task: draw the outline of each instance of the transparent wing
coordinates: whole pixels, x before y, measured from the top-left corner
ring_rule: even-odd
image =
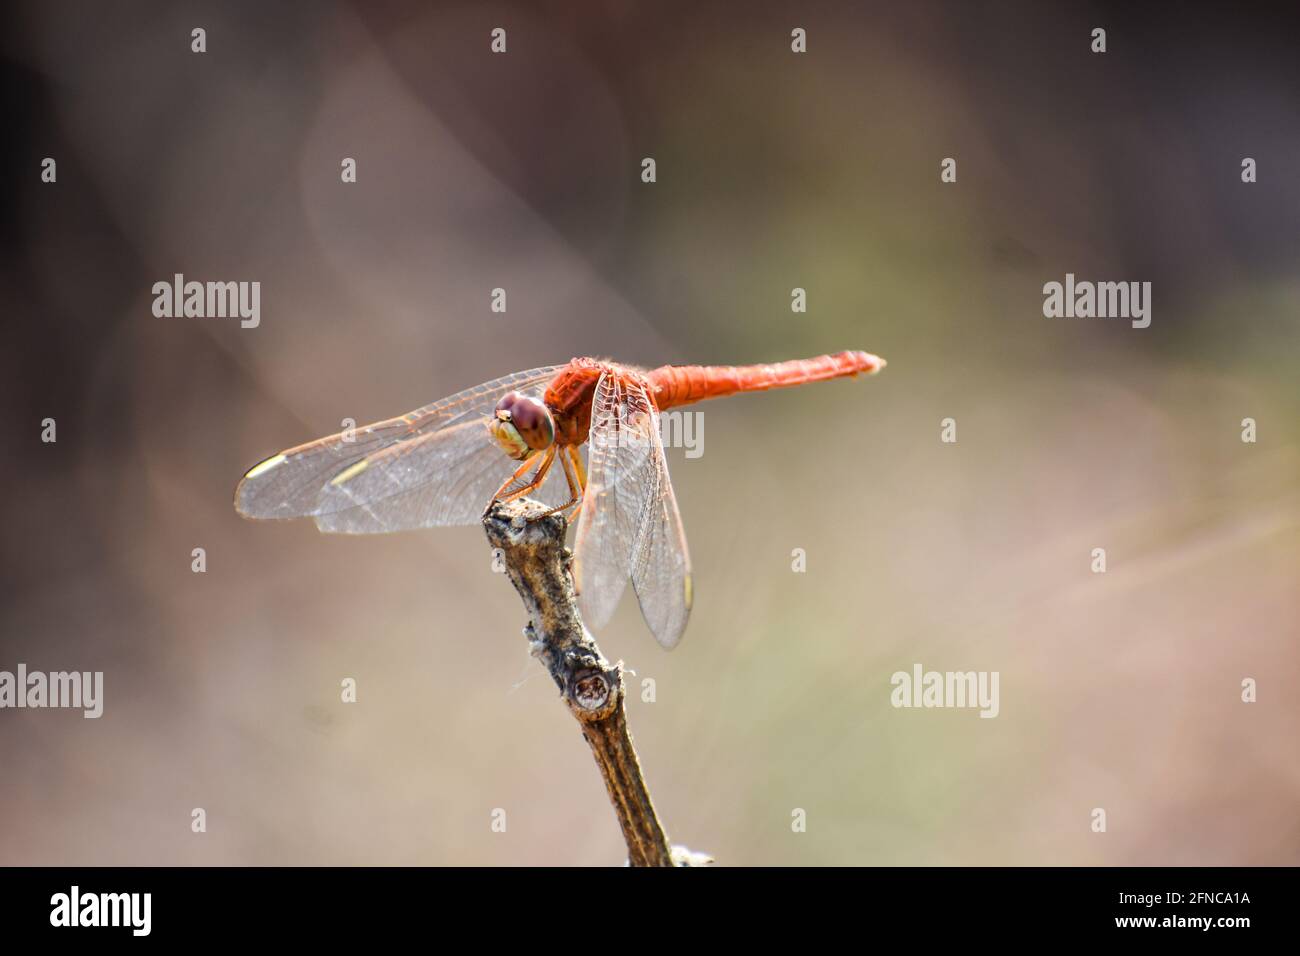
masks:
[[[313,515],[318,528],[323,532],[361,534],[478,523],[493,494],[518,466],[491,438],[484,422],[486,414],[408,444],[395,444],[367,457],[364,471],[343,481],[331,480],[320,492],[321,513]],[[558,506],[569,498],[565,481],[549,480],[531,496],[551,506]]]
[[[693,579],[685,535],[663,452],[657,411],[652,408],[653,424],[650,432],[654,445],[652,461],[658,473],[656,478],[657,492],[647,502],[648,509],[639,547],[635,551],[631,578],[643,617],[658,641],[668,651],[677,645],[686,627],[693,601]]]
[[[583,616],[597,630],[609,622],[630,577],[645,619],[658,641],[667,649],[676,645],[685,627],[692,599],[689,557],[661,446],[657,411],[642,388],[607,374],[600,379],[594,395],[589,443],[588,482],[575,540],[574,574]]]
[[[516,467],[491,438],[485,423],[501,396],[512,390],[539,397],[561,367],[553,366],[516,373],[466,390],[405,415],[356,429],[351,442],[341,433],[284,451],[249,470],[235,491],[236,509],[251,518],[313,517],[323,532],[368,533],[477,522],[491,495]]]
[[[599,379],[594,393],[588,444],[588,480],[575,536],[573,572],[583,618],[593,629],[601,629],[609,622],[630,576],[643,506],[642,497],[651,489],[638,479],[645,473],[644,458],[648,457],[648,446],[632,444],[626,419],[628,412],[624,387],[618,378],[607,373]]]

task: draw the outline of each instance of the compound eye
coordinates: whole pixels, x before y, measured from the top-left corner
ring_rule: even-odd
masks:
[[[538,399],[523,395],[517,392],[510,392],[501,399],[496,407],[495,416],[498,420],[510,422],[529,448],[535,451],[546,450],[554,441],[554,426],[552,416],[544,403]]]

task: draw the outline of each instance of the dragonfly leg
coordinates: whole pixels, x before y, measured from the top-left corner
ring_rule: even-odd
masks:
[[[579,487],[584,493],[587,485],[587,478],[582,461],[581,454],[577,445],[569,445],[568,450],[578,482]]]
[[[585,475],[582,468],[581,460],[576,451],[576,446],[567,446],[567,454],[561,453],[560,460],[568,484],[571,497],[566,503],[535,516],[530,520],[536,520],[558,512],[562,512],[576,505],[577,507],[569,517],[570,522],[575,520],[581,508],[582,499],[585,488]]]
[[[578,445],[570,445],[568,449],[574,475],[577,481],[578,489],[576,493],[578,500],[577,506],[569,516],[570,522],[576,522],[584,500],[587,483],[587,477]]]
[[[508,490],[512,484],[519,479],[537,457],[531,457],[524,464],[497,492],[489,505],[489,509],[496,504],[507,502],[526,495],[538,488],[544,481],[557,453],[554,445],[543,454],[536,471],[526,484],[514,490]]]
[[[518,481],[537,459],[538,455],[534,455],[526,459],[514,473],[502,485],[493,496],[487,510],[490,510],[491,506],[497,503],[513,484]]]

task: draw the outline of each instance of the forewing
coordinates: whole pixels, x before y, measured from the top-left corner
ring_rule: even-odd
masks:
[[[365,469],[350,477],[345,469],[320,491],[321,512],[313,517],[320,531],[336,533],[378,533],[427,527],[477,524],[492,496],[518,465],[492,440],[482,419],[476,418],[409,442],[395,444],[367,457]],[[558,505],[568,498],[565,482],[550,480],[532,495],[548,505]]]
[[[253,518],[288,518],[312,516],[322,530],[361,533],[477,522],[492,492],[514,470],[510,460],[492,440],[485,423],[502,396],[512,390],[539,397],[560,366],[515,373],[461,392],[400,417],[357,428],[351,442],[341,433],[287,450],[250,470],[236,489],[235,504],[240,513]]]

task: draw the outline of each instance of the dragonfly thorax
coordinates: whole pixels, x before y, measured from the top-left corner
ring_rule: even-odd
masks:
[[[489,430],[498,444],[511,458],[522,461],[538,451],[543,451],[553,444],[555,437],[554,421],[545,404],[537,399],[513,391],[508,393],[499,401],[489,422]]]

